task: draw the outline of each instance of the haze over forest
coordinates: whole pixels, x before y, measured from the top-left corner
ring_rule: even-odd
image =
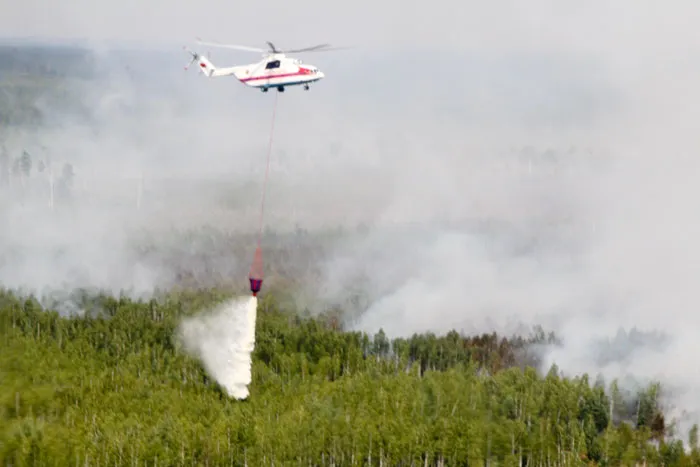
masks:
[[[35,164],[47,155],[74,169],[69,199],[58,197],[51,211],[45,174],[2,188],[0,243],[0,284],[45,292],[94,286],[143,298],[178,283],[224,284],[243,293],[252,252],[274,93],[262,94],[230,79],[210,80],[182,68],[189,58],[180,48],[196,36],[259,47],[266,39],[289,48],[323,42],[356,47],[347,51],[303,56],[327,75],[308,92],[293,88],[280,97],[266,211],[268,269],[264,291],[284,290],[287,301],[315,313],[341,306],[348,328],[397,336],[448,331],[513,333],[539,325],[556,333],[562,344],[544,354],[544,368],[555,362],[565,373],[603,374],[607,378],[664,379],[666,404],[692,412],[686,423],[697,421],[700,372],[693,361],[700,325],[696,287],[700,251],[695,242],[700,226],[695,211],[698,142],[694,126],[700,107],[697,22],[700,5],[688,2],[556,3],[552,2],[431,4],[430,11],[410,5],[363,9],[363,3],[289,5],[289,12],[270,5],[227,7],[212,1],[192,6],[119,2],[40,5],[33,1],[0,5],[0,27],[10,47],[0,49],[2,144],[8,165],[26,149]],[[16,49],[20,36],[40,36],[40,43],[86,37],[89,52]],[[257,55],[210,49],[215,65],[258,60]],[[72,301],[63,299],[62,312],[79,311]],[[628,338],[634,330],[657,337]]]

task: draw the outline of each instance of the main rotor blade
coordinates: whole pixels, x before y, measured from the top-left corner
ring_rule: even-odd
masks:
[[[323,52],[327,51],[347,49],[349,47],[330,47],[330,44],[322,44],[316,46],[298,49],[285,50],[282,52],[287,53],[312,52]]]
[[[329,44],[322,44],[314,46],[297,49],[293,49],[285,50],[285,52],[290,53],[296,53],[301,52],[312,51],[328,47],[331,45]]]
[[[214,47],[226,48],[245,51],[256,52],[260,53],[264,53],[267,51],[264,49],[251,47],[239,45],[228,44],[224,44],[213,42],[203,41],[197,38],[197,43],[201,45],[213,46]]]

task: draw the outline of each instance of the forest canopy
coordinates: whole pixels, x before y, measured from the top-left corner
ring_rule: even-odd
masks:
[[[209,378],[199,362],[184,352],[175,335],[179,320],[228,298],[222,291],[174,292],[160,300],[137,302],[105,296],[83,297],[93,305],[84,314],[67,317],[41,307],[37,300],[5,292],[0,295],[0,459],[3,465],[111,465],[115,464],[180,465],[406,465],[569,465],[578,464],[629,465],[646,461],[650,465],[698,465],[697,427],[689,432],[687,453],[682,439],[670,436],[659,402],[660,385],[654,384],[636,394],[626,394],[613,382],[591,381],[588,375],[565,379],[554,366],[545,374],[538,374],[535,346],[553,342],[554,337],[541,330],[528,337],[505,338],[494,334],[463,336],[454,331],[442,336],[423,334],[406,339],[390,339],[381,331],[373,335],[342,330],[333,316],[302,317],[294,310],[280,308],[271,294],[259,301],[251,396],[245,401],[233,401]]]

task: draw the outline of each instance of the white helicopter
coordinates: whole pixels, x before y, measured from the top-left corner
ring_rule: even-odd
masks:
[[[200,71],[207,77],[233,76],[247,86],[258,88],[263,92],[267,92],[271,88],[277,88],[279,92],[284,92],[285,87],[302,85],[308,91],[310,83],[316,82],[324,78],[325,74],[315,66],[308,64],[303,64],[301,60],[288,57],[284,54],[289,53],[336,50],[325,44],[300,49],[286,50],[279,50],[271,42],[267,42],[269,50],[251,47],[210,42],[204,42],[198,39],[198,44],[246,51],[262,53],[264,58],[260,61],[252,64],[222,68],[218,68],[207,58],[184,47],[184,49],[192,55],[192,59],[185,67],[186,71],[194,62],[198,62]]]

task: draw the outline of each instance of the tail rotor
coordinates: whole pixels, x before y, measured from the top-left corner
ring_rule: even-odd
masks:
[[[183,47],[184,50],[189,53],[192,57],[192,59],[185,65],[184,69],[187,71],[191,65],[199,60],[200,56],[199,54],[190,50],[186,47]]]

